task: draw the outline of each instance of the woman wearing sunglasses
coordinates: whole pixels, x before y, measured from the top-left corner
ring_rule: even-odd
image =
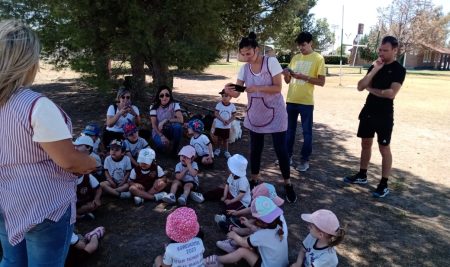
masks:
[[[131,104],[131,94],[129,90],[124,87],[120,87],[118,91],[115,104],[110,105],[107,111],[106,128],[105,132],[103,136],[103,141],[106,148],[112,140],[117,139],[123,140],[124,138],[123,126],[127,123],[132,122],[139,126],[140,122],[139,110],[136,106]]]
[[[183,125],[183,118],[179,103],[175,102],[172,95],[172,90],[167,86],[160,86],[155,96],[153,104],[150,108],[150,114],[152,126],[152,134],[153,140],[157,148],[162,151],[167,151],[171,146],[170,153],[176,156],[183,133],[182,123]]]

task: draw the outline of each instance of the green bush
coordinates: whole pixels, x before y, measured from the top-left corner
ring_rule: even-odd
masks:
[[[325,64],[340,64],[340,56],[324,56],[325,62]],[[344,65],[348,64],[348,57],[342,57],[342,64]]]
[[[291,55],[289,54],[278,54],[277,56],[277,60],[281,63],[290,63],[291,59]]]

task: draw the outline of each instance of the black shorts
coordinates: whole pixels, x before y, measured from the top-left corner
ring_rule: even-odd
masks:
[[[378,144],[386,146],[390,144],[393,128],[394,122],[393,118],[393,114],[379,115],[374,116],[366,113],[363,109],[359,116],[360,123],[358,129],[357,136],[361,138],[374,138],[374,134],[377,133],[377,140]]]
[[[192,184],[193,186],[191,190],[192,191],[198,191],[198,186],[199,188],[198,183],[197,185],[194,181],[190,181],[186,182],[182,181],[181,182],[184,188],[185,183],[186,184]]]
[[[229,139],[230,133],[230,129],[215,128],[214,133],[214,135],[218,137],[220,139],[225,140]]]

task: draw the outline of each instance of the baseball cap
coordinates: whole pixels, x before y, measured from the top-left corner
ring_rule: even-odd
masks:
[[[109,146],[110,148],[115,147],[120,147],[123,151],[125,148],[125,144],[123,143],[124,142],[118,139],[115,139],[111,141]]]
[[[169,238],[179,243],[184,243],[190,240],[195,237],[198,233],[200,228],[199,224],[197,220],[197,216],[194,210],[186,207],[182,207],[177,209],[173,212],[167,217],[166,226],[166,233]]]
[[[82,133],[87,135],[98,136],[100,134],[100,130],[97,124],[93,123],[89,123],[91,124],[86,125],[85,129],[82,132]]]
[[[188,126],[190,128],[195,132],[202,133],[204,129],[204,125],[202,121],[198,119],[194,119],[189,121]]]
[[[252,216],[259,219],[264,222],[266,223],[270,223],[272,222],[281,215],[283,214],[283,211],[278,207],[275,204],[270,198],[263,196],[259,196],[253,200],[251,204],[251,208]]]
[[[178,155],[182,155],[187,157],[189,158],[193,158],[191,157],[195,156],[196,152],[194,147],[190,145],[186,145],[188,146],[184,146],[179,152]]]
[[[235,175],[241,177],[245,177],[246,175],[246,171],[248,162],[246,158],[239,154],[235,154],[227,160],[227,164],[230,171]]]
[[[156,155],[154,150],[150,148],[145,148],[141,150],[140,150],[137,161],[139,163],[144,163],[150,165],[153,161],[154,160]]]
[[[92,147],[94,146],[94,144],[92,138],[88,136],[80,136],[72,143],[75,145],[86,145]]]
[[[321,209],[316,211],[311,214],[301,214],[302,221],[303,220],[307,222],[312,223],[319,229],[323,232],[327,233],[331,235],[336,235],[336,233],[340,227],[339,221],[338,220],[336,216],[332,211],[324,209]]]
[[[133,134],[138,131],[138,130],[135,124],[131,122],[124,124],[122,128],[123,128],[125,138],[126,137],[127,137]]]
[[[269,198],[279,207],[284,204],[284,200],[277,195],[275,187],[272,184],[268,183],[263,183],[253,188],[252,193],[253,199],[257,198],[259,196],[264,196]]]

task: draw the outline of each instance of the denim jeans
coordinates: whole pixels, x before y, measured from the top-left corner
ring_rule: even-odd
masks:
[[[290,179],[290,167],[288,154],[286,148],[286,133],[284,130],[283,132],[271,133],[274,147],[276,155],[279,161],[279,165],[282,175],[284,179]],[[250,131],[250,156],[251,174],[259,174],[260,169],[262,152],[264,147],[264,138],[265,134]]]
[[[312,133],[313,119],[313,115],[314,105],[305,105],[299,104],[287,103],[286,110],[287,108],[288,118],[287,143],[287,148],[289,157],[292,157],[293,153],[293,148],[295,140],[298,116],[300,113],[304,142],[301,151],[301,161],[308,161],[310,156],[312,152]]]
[[[0,263],[0,267],[7,267],[11,266],[18,267],[39,267],[43,266],[50,267],[63,267],[69,248],[74,225],[70,224],[71,211],[70,206],[58,222],[54,222],[50,220],[46,219],[41,223],[37,225],[27,232],[24,239],[14,247],[9,243],[5,227],[5,222],[2,214],[0,214],[0,239],[3,252],[3,257]]]
[[[170,152],[174,153],[178,153],[179,147],[183,134],[183,127],[181,123],[171,123],[169,127],[163,130],[163,132],[164,136],[170,140],[173,144],[172,151]],[[153,140],[158,150],[164,150],[165,148],[159,135],[153,135]]]

